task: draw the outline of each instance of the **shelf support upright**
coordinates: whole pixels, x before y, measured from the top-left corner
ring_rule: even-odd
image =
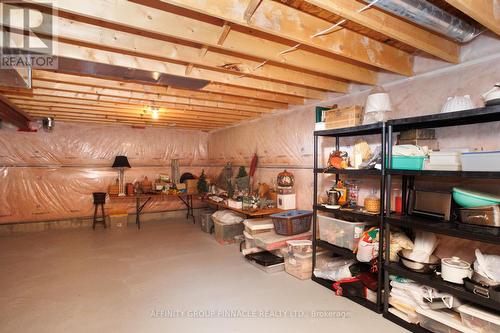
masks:
[[[319,137],[314,133],[314,138],[313,171],[314,176],[313,195],[313,233],[312,237],[313,253],[312,260],[313,258],[312,266],[313,270],[312,275],[314,275],[314,270],[316,266],[317,240],[316,242],[317,234],[317,210],[318,198],[317,200],[318,194],[318,157],[319,141]]]
[[[385,264],[390,263],[390,225],[385,222],[385,216],[389,216],[391,212],[391,199],[390,195],[392,178],[390,174],[387,174],[384,178],[384,174],[382,176],[385,180],[386,184],[385,188],[386,194],[385,211],[381,209],[381,214],[382,222],[384,229],[384,241],[386,245],[385,250],[384,258]],[[385,174],[385,169],[392,169],[392,158],[393,136],[393,129],[392,125],[388,125],[387,132],[385,148],[387,153],[387,159],[385,158],[382,159],[382,165],[385,165],[384,170]],[[389,272],[384,268],[384,313],[388,313],[389,305],[390,287]]]
[[[386,132],[385,121],[382,125],[382,131],[380,136],[381,142],[381,160],[380,191],[380,207],[379,234],[379,254],[377,259],[378,273],[378,284],[379,288],[377,290],[377,308],[381,311],[383,302],[382,295],[382,286],[384,282],[384,262],[382,254],[383,253],[385,238],[384,225],[383,221],[384,221],[385,193],[385,167],[386,145]]]

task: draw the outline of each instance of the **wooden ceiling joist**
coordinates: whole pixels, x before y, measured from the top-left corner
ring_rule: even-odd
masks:
[[[106,50],[118,50],[127,54],[142,56],[160,60],[179,62],[188,66],[185,72],[186,77],[190,75],[194,66],[220,71],[232,72],[239,76],[246,75],[259,79],[274,81],[283,83],[336,92],[347,92],[349,84],[337,80],[281,67],[271,65],[254,70],[260,62],[238,57],[219,53],[206,49],[204,56],[200,56],[200,49],[193,46],[183,45],[141,36],[62,18],[55,18],[55,23],[57,27],[57,37],[66,42]],[[52,27],[41,25],[31,31],[48,35],[52,31]],[[13,28],[22,28],[20,25]]]
[[[43,115],[47,116],[68,115],[79,116],[89,118],[87,117],[112,118],[111,117],[134,120],[153,121],[164,122],[175,122],[181,124],[191,124],[202,125],[209,124],[213,126],[229,125],[235,122],[219,121],[214,120],[208,123],[206,120],[201,119],[185,119],[172,117],[167,114],[159,114],[157,119],[152,120],[151,115],[146,114],[142,115],[136,115],[119,112],[112,112],[88,111],[74,110],[70,108],[47,108],[32,106],[26,106],[27,112],[34,115]]]
[[[277,42],[232,29],[222,46],[216,45],[220,36],[221,26],[211,22],[207,22],[126,1],[114,0],[110,1],[88,0],[83,2],[79,0],[66,0],[56,2],[57,15],[97,25],[111,27],[116,30],[125,31],[140,35],[146,35],[159,39],[175,39],[197,44],[201,46],[205,45],[216,50],[218,49],[248,57],[276,62],[299,69],[303,69],[351,81],[368,84],[375,84],[377,80],[377,72],[351,63],[320,55],[313,52],[301,50],[282,55],[280,53],[291,46],[290,44]],[[103,13],[112,13],[112,15],[103,15]]]
[[[175,75],[181,77],[187,77],[185,73],[186,66],[181,64],[147,58],[121,53],[117,50],[109,51],[90,47],[75,45],[58,40],[57,47],[53,50],[53,54],[57,56],[71,59],[98,63],[128,68],[134,68],[147,71]],[[194,68],[188,77],[253,89],[267,91],[275,93],[284,94],[305,98],[318,99],[322,99],[325,95],[324,91],[302,87],[289,85],[281,83],[261,80],[250,77],[242,77],[239,75],[218,72],[202,68]],[[22,34],[11,32],[10,36],[13,38],[24,38]],[[44,43],[51,42],[46,38],[42,38],[38,37]]]
[[[241,97],[216,93],[208,92],[201,90],[195,90],[181,89],[151,84],[138,83],[99,78],[88,76],[82,76],[38,70],[33,70],[33,78],[46,81],[53,82],[71,83],[85,86],[116,89],[164,95],[203,101],[216,102],[220,102],[234,104],[236,109],[240,105],[248,105],[271,109],[286,108],[289,104],[282,102],[277,102],[266,100],[261,100],[254,98]]]
[[[143,114],[145,109],[139,105],[125,104],[118,104],[102,102],[82,101],[81,100],[74,102],[68,99],[54,97],[50,98],[43,96],[37,96],[33,99],[22,98],[14,96],[9,96],[12,102],[18,105],[46,107],[56,107],[73,108],[76,110],[94,110],[109,111],[113,112],[117,111],[136,114]],[[169,115],[187,119],[191,118],[199,119],[232,121],[247,120],[257,116],[251,116],[231,114],[217,114],[187,110],[167,109]]]
[[[331,23],[271,0],[262,0],[248,23],[241,9],[249,4],[249,0],[208,0],[201,2],[197,0],[134,0],[135,2],[149,4],[153,2],[161,2],[215,17],[244,27],[253,29],[324,51],[373,66],[404,75],[412,75],[412,57],[407,53],[347,29],[339,29],[321,38],[312,38],[313,35],[330,27]]]
[[[60,115],[56,116],[52,115],[57,121],[68,122],[87,123],[98,124],[120,125],[143,126],[160,127],[176,129],[184,129],[199,130],[208,131],[219,128],[222,126],[199,125],[179,124],[174,122],[158,123],[153,120],[132,120],[100,117],[82,118],[78,116],[70,116]],[[33,119],[41,119],[48,116],[43,112],[34,115]]]
[[[459,59],[459,45],[451,41],[412,24],[385,13],[378,9],[372,7],[361,12],[359,12],[365,5],[361,2],[349,0],[304,0],[308,3],[318,7],[326,11],[333,13],[351,21],[383,34],[389,37],[409,45],[430,54],[449,62],[458,63]]]
[[[156,94],[107,88],[93,87],[60,82],[58,83],[50,82],[34,79],[33,82],[35,88],[40,89],[48,89],[58,91],[74,92],[78,93],[91,94],[102,96],[119,97],[134,100],[140,100],[149,101],[149,104],[156,102],[162,102],[174,104],[184,104],[190,106],[196,106],[239,111],[245,111],[259,114],[272,112],[272,109],[263,108],[255,106],[227,104],[229,103],[192,100],[185,98],[181,98]]]
[[[185,105],[172,103],[156,102],[152,103],[152,101],[119,97],[105,96],[75,92],[69,92],[52,90],[35,88],[34,91],[34,98],[47,97],[63,98],[71,100],[80,101],[103,102],[127,105],[133,105],[139,109],[147,106],[153,104],[158,107],[182,111],[196,111],[214,115],[223,114],[240,115],[250,117],[260,116],[262,114],[253,112],[234,110],[228,110],[215,108]]]
[[[7,98],[1,95],[0,96],[0,119],[6,122],[10,123],[19,128],[25,129],[29,128],[29,124],[30,120],[29,115],[23,110],[13,103]]]
[[[500,3],[496,0],[445,0],[446,2],[480,23],[500,36]]]

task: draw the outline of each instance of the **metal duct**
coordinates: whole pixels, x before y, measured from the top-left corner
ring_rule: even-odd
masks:
[[[478,29],[474,26],[451,14],[445,11],[431,3],[425,0],[364,0],[365,2],[370,3],[379,8],[408,20],[429,29],[449,37],[450,38],[461,43],[467,42],[478,36],[482,31]]]

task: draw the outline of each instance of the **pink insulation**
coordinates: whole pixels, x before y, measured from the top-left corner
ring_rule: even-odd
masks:
[[[111,168],[115,155],[127,155],[132,168],[125,171],[125,182],[133,182],[146,176],[152,181],[161,173],[170,175],[170,160],[178,157],[181,161],[181,173],[188,172],[198,175],[207,164],[207,140],[208,134],[196,131],[171,130],[150,128],[139,129],[123,126],[83,125],[56,122],[56,126],[53,132],[24,133],[5,128],[0,131],[0,201],[0,223],[55,220],[89,216],[93,214],[92,192],[102,191],[107,192],[108,185],[113,184],[119,172]],[[155,211],[185,208],[177,198],[172,198],[167,201],[154,201],[145,208],[149,211]],[[108,201],[106,207],[109,212],[126,210],[130,213],[134,212],[135,201],[131,199],[127,201]]]

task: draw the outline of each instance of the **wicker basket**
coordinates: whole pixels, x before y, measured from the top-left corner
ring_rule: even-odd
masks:
[[[271,215],[275,229],[275,232],[280,235],[290,236],[306,232],[310,230],[311,226],[311,221],[313,213],[310,211],[293,210]]]

